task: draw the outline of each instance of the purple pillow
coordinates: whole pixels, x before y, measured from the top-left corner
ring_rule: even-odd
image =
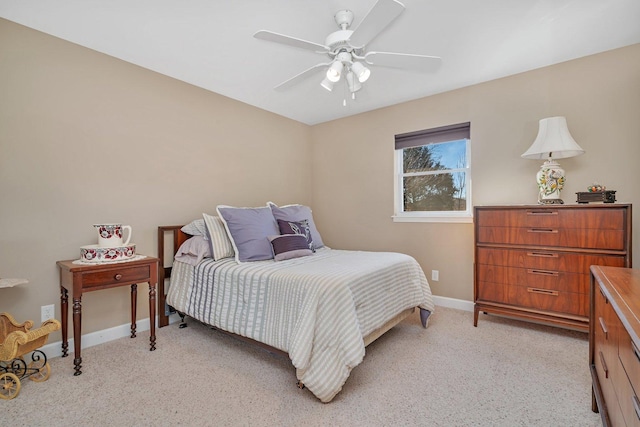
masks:
[[[273,257],[275,261],[280,261],[312,255],[314,253],[309,249],[306,238],[302,235],[296,234],[285,234],[278,236],[273,236],[269,237],[273,251]]]
[[[306,240],[308,248],[314,252],[315,252],[313,241],[311,234],[309,225],[307,220],[297,221],[287,221],[279,219],[277,221],[279,226],[280,234],[285,235],[296,234],[303,235]]]
[[[310,228],[311,236],[315,249],[322,248],[324,244],[314,222],[311,209],[307,206],[301,205],[290,205],[279,207],[272,202],[268,202],[268,205],[271,209],[274,218],[287,221],[298,221],[307,220]]]
[[[273,259],[273,251],[268,237],[279,233],[278,227],[276,222],[268,207],[254,208],[242,208],[219,205],[217,211],[221,219],[224,223],[235,252],[235,258],[237,262],[255,261]]]

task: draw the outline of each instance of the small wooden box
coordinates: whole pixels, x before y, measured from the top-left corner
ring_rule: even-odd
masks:
[[[608,190],[603,191],[585,192],[577,192],[577,203],[588,203],[592,202],[611,203],[616,203],[615,195],[616,191]]]

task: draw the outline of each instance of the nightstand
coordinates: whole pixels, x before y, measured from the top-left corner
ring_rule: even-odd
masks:
[[[155,341],[156,289],[158,273],[158,259],[153,257],[146,257],[138,260],[108,264],[98,264],[94,265],[82,264],[76,264],[71,260],[57,262],[60,272],[62,340],[62,357],[68,356],[68,290],[72,291],[73,307],[74,363],[76,376],[81,374],[81,330],[82,308],[81,301],[83,293],[127,285],[131,285],[131,339],[136,337],[136,318],[137,284],[147,282],[149,287],[150,352],[155,350]]]

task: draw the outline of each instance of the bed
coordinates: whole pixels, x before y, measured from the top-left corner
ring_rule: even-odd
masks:
[[[160,226],[158,230],[158,252],[161,259],[174,258],[172,267],[161,266],[159,274],[159,327],[168,325],[168,315],[174,310],[222,331],[257,343],[280,354],[286,354],[295,368],[299,386],[307,388],[322,402],[329,402],[339,393],[353,368],[363,361],[366,346],[411,314],[419,311],[423,327],[427,327],[428,319],[434,308],[430,289],[420,265],[411,256],[389,252],[346,251],[320,247],[310,256],[295,257],[278,261],[272,259],[242,262],[232,257],[217,259],[206,257],[193,262],[183,262],[180,251],[193,237],[183,231],[184,226]],[[165,277],[170,280],[168,292],[164,291]],[[168,239],[172,239],[172,250],[169,250]]]

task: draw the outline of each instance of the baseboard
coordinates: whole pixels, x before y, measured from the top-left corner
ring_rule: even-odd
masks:
[[[435,306],[441,306],[449,308],[459,309],[460,310],[474,312],[474,303],[471,301],[464,300],[446,297],[438,296],[433,295],[433,299]]]
[[[131,332],[131,325],[128,323],[122,325],[82,335],[81,349],[87,348],[121,338],[130,336]],[[62,356],[62,341],[58,341],[46,345],[40,348],[49,358]],[[150,329],[149,317],[136,321],[136,332],[143,332]],[[68,354],[74,353],[74,338],[68,339]],[[178,321],[177,316],[170,316],[170,324]]]
[[[129,323],[83,335],[82,336],[81,349],[87,348],[121,338],[130,336],[130,325]],[[474,306],[473,302],[469,301],[446,297],[438,296],[433,296],[434,305],[444,307],[457,309],[465,311],[473,311]],[[40,349],[46,354],[48,358],[62,356],[61,341],[57,341],[46,345]],[[148,331],[150,327],[149,318],[136,321],[136,332]],[[72,338],[68,340],[68,354],[74,353],[74,340]],[[172,315],[169,319],[170,324],[178,321],[178,315]]]

